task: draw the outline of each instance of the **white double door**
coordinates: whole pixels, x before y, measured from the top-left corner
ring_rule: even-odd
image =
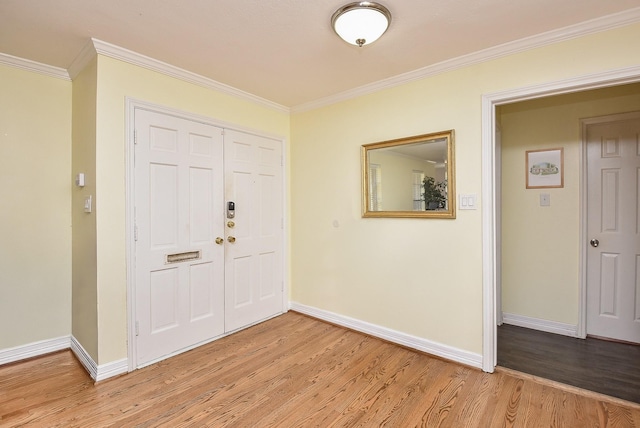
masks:
[[[135,113],[135,226],[135,278],[134,285],[136,366],[140,367],[280,313],[284,311],[283,290],[283,241],[281,141],[220,128],[174,116],[136,108]],[[229,201],[234,203],[233,219],[227,209]]]
[[[600,118],[586,127],[588,182],[588,207],[587,222],[588,226],[587,275],[587,333],[591,335],[640,343],[640,114],[628,114],[612,118],[606,118],[607,122],[599,123]]]

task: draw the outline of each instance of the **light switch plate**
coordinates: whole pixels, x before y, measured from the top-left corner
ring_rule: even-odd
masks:
[[[550,194],[545,193],[541,193],[540,196],[540,206],[550,206]]]
[[[90,196],[85,197],[84,206],[84,212],[87,213],[91,213],[92,211],[92,195],[88,195]]]
[[[476,210],[477,208],[477,195],[475,194],[459,194],[459,202],[458,206],[460,210]]]

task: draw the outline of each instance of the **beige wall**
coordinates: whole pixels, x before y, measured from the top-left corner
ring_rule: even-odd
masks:
[[[617,113],[640,110],[640,83],[574,94],[565,95],[501,106],[502,144],[502,251],[502,310],[507,313],[574,325],[578,323],[580,231],[580,167],[582,153],[580,119]],[[527,150],[564,147],[564,189],[525,189],[525,154]],[[541,207],[538,200],[541,193],[550,194],[551,203],[550,207]]]
[[[74,187],[72,193],[72,203],[71,208],[73,224],[72,240],[73,252],[72,266],[73,277],[72,335],[96,362],[98,355],[98,301],[96,281],[97,263],[96,244],[97,240],[96,227],[96,202],[99,198],[96,182],[96,90],[97,62],[94,58],[87,66],[73,81],[73,131],[72,174],[85,173],[85,188]],[[93,213],[84,213],[84,201],[87,196],[92,196]]]
[[[461,193],[481,194],[481,98],[486,94],[635,65],[640,62],[640,52],[630,41],[640,39],[640,25],[633,25],[532,50],[452,71],[315,110],[292,115],[292,169],[291,176],[292,232],[291,252],[293,301],[340,314],[475,353],[482,353],[482,219],[480,210],[458,211],[456,219],[396,219],[360,218],[360,145],[368,143],[451,129],[456,131],[456,189]]]
[[[11,67],[0,65],[0,326],[0,349],[8,348],[69,335],[71,330],[71,173],[71,82]]]

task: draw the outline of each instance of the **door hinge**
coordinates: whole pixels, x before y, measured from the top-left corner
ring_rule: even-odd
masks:
[[[137,241],[138,239],[138,229],[137,225],[134,225],[134,241]]]
[[[134,145],[137,145],[138,143],[137,133],[137,129],[134,129]]]
[[[135,335],[138,336],[139,336],[139,323],[137,320],[135,323]]]

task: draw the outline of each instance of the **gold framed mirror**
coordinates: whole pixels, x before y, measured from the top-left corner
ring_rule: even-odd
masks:
[[[454,130],[438,132],[363,145],[361,150],[362,160],[362,199],[363,217],[451,218],[455,218]]]

